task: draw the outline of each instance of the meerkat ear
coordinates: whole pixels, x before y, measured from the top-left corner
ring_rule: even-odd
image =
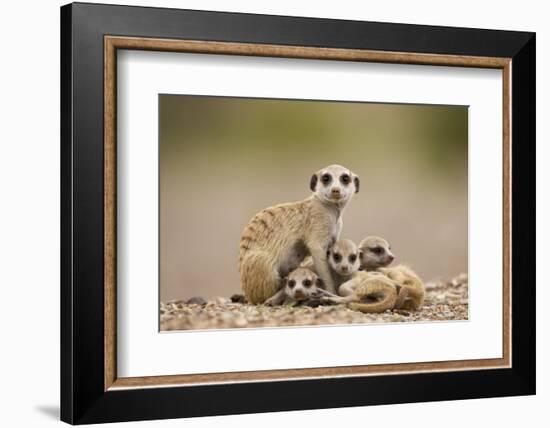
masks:
[[[323,280],[322,279],[318,277],[316,281],[316,286],[320,288],[325,289],[325,285]]]
[[[358,177],[356,175],[354,178],[355,189],[355,193],[358,193],[359,191],[360,185],[360,181]]]
[[[310,188],[312,192],[315,192],[316,187],[318,179],[317,174],[313,174],[310,181]]]
[[[362,249],[361,248],[358,252],[358,256],[360,260],[363,256],[363,254],[364,254]]]

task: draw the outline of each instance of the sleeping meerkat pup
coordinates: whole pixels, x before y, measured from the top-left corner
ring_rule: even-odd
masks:
[[[394,267],[381,268],[377,270],[393,281],[398,286],[398,294],[395,306],[396,309],[410,310],[414,311],[418,310],[423,306],[425,295],[425,285],[418,275],[412,269],[405,265],[401,264]]]
[[[397,297],[397,290],[395,284],[381,273],[373,272],[359,271],[363,254],[361,250],[350,239],[343,239],[334,243],[328,252],[329,264],[332,270],[334,280],[338,287],[338,296],[323,296],[320,300],[324,303],[345,303],[352,309],[370,313],[378,313],[394,307]],[[390,258],[387,254],[383,256],[376,250],[376,254],[369,258],[369,267],[385,266],[393,260],[393,254]]]
[[[323,281],[311,269],[301,267],[292,271],[285,280],[285,286],[265,302],[266,305],[273,306],[296,303],[299,304],[306,304],[311,301],[317,300],[322,296],[335,296],[325,290]]]
[[[396,284],[383,274],[376,272],[358,271],[351,279],[343,283],[338,290],[340,295],[335,297],[327,296],[321,297],[321,303],[347,304],[350,309],[360,311],[366,313],[381,313],[388,309],[394,309],[397,298],[397,291]]]
[[[418,310],[423,304],[425,293],[425,287],[422,281],[416,273],[409,267],[401,264],[394,267],[387,267],[394,259],[389,243],[385,239],[375,236],[370,236],[361,241],[360,245],[361,263],[361,268],[367,271],[376,271],[385,275],[390,279],[394,281],[397,287],[398,295],[395,305],[395,309]]]
[[[277,205],[263,210],[256,214],[245,228],[240,239],[239,268],[242,288],[248,302],[253,304],[262,303],[277,293],[283,286],[283,278],[300,265],[303,259],[308,255],[312,256],[315,271],[325,284],[329,291],[336,292],[326,256],[328,247],[339,238],[342,225],[342,212],[355,193],[359,192],[359,178],[347,168],[339,165],[331,165],[313,174],[310,181],[311,196],[301,201]]]
[[[381,273],[360,271],[360,251],[352,240],[343,239],[336,242],[328,252],[329,264],[332,270],[334,280],[338,287],[338,296],[321,296],[321,303],[347,304],[352,309],[370,313],[378,313],[394,307],[397,296],[395,284]]]

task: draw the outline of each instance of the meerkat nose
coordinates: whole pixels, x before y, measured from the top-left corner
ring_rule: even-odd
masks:
[[[331,191],[331,193],[336,194],[340,194],[341,192],[339,188],[332,188]]]
[[[390,262],[394,260],[395,256],[394,258],[394,255],[391,254],[387,257],[389,257]]]

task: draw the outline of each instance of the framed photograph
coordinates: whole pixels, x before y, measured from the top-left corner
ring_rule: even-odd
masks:
[[[535,37],[534,33],[75,3],[61,7],[61,419],[76,424],[535,394]]]

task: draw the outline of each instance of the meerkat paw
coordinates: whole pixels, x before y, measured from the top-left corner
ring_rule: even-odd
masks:
[[[321,296],[320,299],[321,304],[325,304],[328,305],[341,303],[337,297],[323,296]]]
[[[265,301],[264,304],[266,306],[272,307],[274,306],[278,306],[278,299],[276,299],[272,297]]]

